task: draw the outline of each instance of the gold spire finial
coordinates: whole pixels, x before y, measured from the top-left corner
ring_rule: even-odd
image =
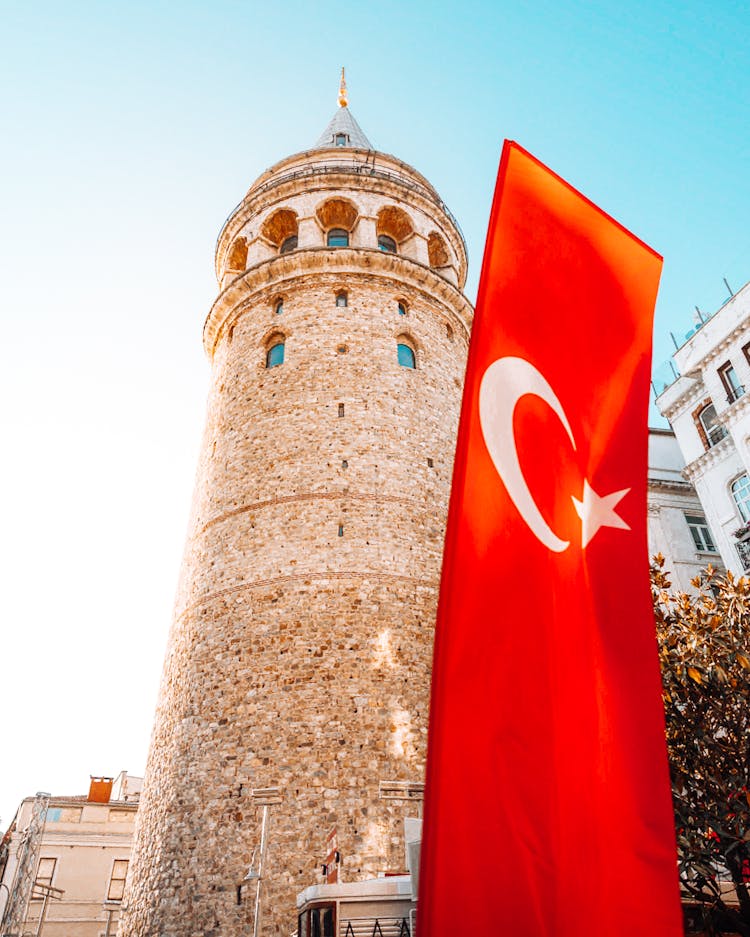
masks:
[[[346,107],[348,104],[348,97],[345,76],[345,70],[342,66],[338,100],[339,107]]]

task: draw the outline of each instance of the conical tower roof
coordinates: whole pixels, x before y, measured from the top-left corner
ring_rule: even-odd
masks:
[[[315,148],[324,148],[338,146],[343,146],[364,149],[373,149],[372,145],[349,110],[347,106],[340,106],[315,144]]]
[[[338,101],[339,107],[316,143],[314,148],[325,148],[339,146],[363,149],[373,149],[372,145],[349,110],[348,105],[348,99],[344,71],[342,67],[341,78]]]

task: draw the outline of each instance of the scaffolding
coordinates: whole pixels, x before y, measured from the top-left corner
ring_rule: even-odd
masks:
[[[43,792],[38,792],[33,800],[32,814],[29,824],[21,834],[20,841],[17,848],[17,864],[12,886],[0,927],[0,937],[21,937],[29,901],[35,881],[39,852],[51,795]]]

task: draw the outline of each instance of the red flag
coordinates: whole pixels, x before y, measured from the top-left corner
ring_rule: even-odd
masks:
[[[516,144],[505,142],[493,204],[470,349],[448,523],[435,646],[418,918],[420,937],[487,937],[676,937],[682,933],[660,679],[648,577],[646,529],[647,419],[652,317],[662,262],[658,255]]]

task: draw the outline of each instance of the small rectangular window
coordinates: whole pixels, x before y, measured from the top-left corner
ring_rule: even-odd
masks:
[[[76,823],[81,822],[82,808],[78,807],[52,807],[48,809],[46,819],[48,823],[62,822],[63,823]]]
[[[126,876],[128,869],[128,860],[115,860],[113,864],[112,872],[107,894],[107,901],[121,901],[123,896]]]
[[[341,523],[338,527],[338,536],[343,538],[344,534],[344,527]]]
[[[710,530],[704,517],[697,515],[691,515],[685,514],[685,518],[696,548],[697,552],[708,552],[713,553],[717,552]]]
[[[432,468],[434,466],[434,462],[432,458],[427,458],[427,463],[428,467]]]
[[[57,859],[55,858],[41,857],[39,861],[34,885],[51,886],[55,871]],[[34,888],[32,891],[31,901],[41,901],[44,896],[39,889]]]
[[[731,362],[727,362],[719,368],[718,372],[726,392],[728,402],[732,403],[744,394],[744,388],[740,382],[737,374]]]
[[[340,417],[344,417],[345,413],[345,407],[344,403],[339,403],[338,406],[338,416]]]

